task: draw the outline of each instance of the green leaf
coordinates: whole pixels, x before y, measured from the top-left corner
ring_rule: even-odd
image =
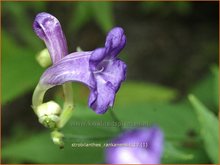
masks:
[[[93,12],[94,14],[94,18],[101,28],[102,28],[103,32],[107,32],[112,28],[114,24],[113,19],[113,3],[111,2],[94,2],[90,5],[92,5]]]
[[[175,92],[171,92],[171,94],[160,97],[161,91],[173,91],[162,87],[141,83],[128,82],[122,85],[128,86],[126,90],[122,88],[122,92],[126,93],[130,92],[134,94],[130,96],[128,94],[129,100],[124,100],[114,105],[113,110],[117,117],[120,119],[121,123],[113,122],[109,111],[103,115],[97,115],[90,109],[80,105],[76,101],[73,117],[67,124],[62,131],[64,132],[66,145],[64,150],[60,150],[52,143],[48,132],[40,134],[34,134],[29,138],[23,138],[23,141],[17,142],[3,147],[3,158],[8,159],[14,158],[16,160],[40,163],[100,163],[104,162],[104,148],[71,148],[71,143],[77,143],[81,142],[90,143],[104,143],[118,134],[120,129],[119,124],[123,126],[126,129],[131,129],[137,127],[157,125],[162,129],[165,135],[165,140],[172,140],[172,142],[181,146],[184,141],[190,138],[187,133],[192,130],[195,132],[199,131],[198,123],[190,105],[184,102],[177,104],[168,104],[166,101],[175,96]],[[171,151],[170,156],[172,155],[172,161],[171,159],[165,160],[168,162],[185,162],[189,163],[188,159],[181,160],[184,154],[189,155],[193,154],[193,158],[189,160],[193,162],[197,161],[203,163],[208,161],[203,161],[206,156],[204,152],[196,152],[202,150],[199,144],[199,147],[188,148],[191,150],[187,152],[181,152],[180,147],[175,147],[176,150],[180,150],[181,153],[173,156]],[[157,102],[152,101],[151,97],[145,95],[145,92],[141,93],[144,90],[148,91],[146,86],[153,88],[154,90],[147,93],[156,98],[159,94],[159,97]],[[138,96],[146,98],[141,101],[136,100],[131,98],[140,97]],[[88,90],[88,89],[80,85],[80,91]],[[30,153],[34,153],[38,151],[38,156],[31,155]],[[74,89],[74,96],[80,96]],[[82,94],[81,98],[86,98],[88,97]],[[36,146],[40,146],[40,149],[36,151]],[[133,86],[134,90],[130,90],[132,86]],[[110,123],[110,125],[106,125],[106,123]],[[124,94],[120,97],[123,98]],[[135,92],[139,91],[139,93],[135,93]],[[201,157],[195,155],[201,155]]]
[[[194,85],[194,87],[188,92],[191,93],[197,97],[207,106],[211,108],[214,112],[218,112],[218,103],[216,106],[216,104],[218,97],[218,92],[217,87],[218,89],[218,81],[216,76],[213,76],[213,74],[211,72],[204,77],[204,78]],[[217,73],[215,72],[215,74],[219,74]]]
[[[166,141],[165,143],[164,154],[162,160],[162,164],[200,164],[198,163],[205,164],[203,163],[208,164],[210,163],[210,160],[205,152],[204,148],[202,147],[200,143],[197,143],[197,147],[187,148],[183,146],[177,145],[176,145],[171,141]]]
[[[163,159],[168,159],[168,161],[172,159],[177,160],[175,159],[182,160],[189,160],[193,159],[193,154],[189,154],[182,151],[178,149],[174,146],[172,142],[166,141],[164,145],[164,149],[165,147],[164,152]]]
[[[73,18],[74,18],[74,21],[70,21],[73,22],[69,24],[69,28],[70,32],[72,30],[76,31],[83,27],[86,23],[93,21],[97,23],[103,31],[104,32],[106,33],[107,32],[112,28],[114,24],[113,19],[113,6],[112,2],[78,2],[76,6]]]
[[[69,24],[69,30],[77,31],[83,26],[87,23],[88,23],[92,16],[91,13],[91,9],[88,2],[78,2],[76,5],[74,14],[73,19],[74,17],[74,21],[70,21]]]
[[[104,162],[104,158],[103,153],[104,147],[74,147],[76,148],[71,147],[72,142],[78,144],[81,143],[96,143],[101,144],[105,142],[111,138],[118,133],[118,128],[113,128],[98,126],[96,126],[97,123],[103,121],[109,122],[112,120],[109,114],[102,115],[98,115],[91,111],[86,108],[77,106],[74,116],[69,123],[65,126],[63,130],[65,137],[65,148],[61,151],[57,146],[53,144],[50,138],[50,134],[48,131],[46,132],[32,134],[32,136],[23,137],[22,141],[17,141],[13,143],[7,144],[3,147],[2,154],[3,159],[15,160],[21,162],[46,163],[100,163]],[[18,163],[16,162],[9,162],[12,163]]]
[[[24,141],[17,143],[10,144],[7,148],[8,149],[3,149],[2,153],[2,157],[11,159],[12,158],[16,159],[16,160],[21,162],[44,163],[56,164],[57,163],[61,164],[62,163],[88,163],[92,162],[99,163],[102,161],[102,148],[95,148],[91,147],[85,148],[84,147],[74,148],[71,147],[71,143],[74,143],[74,141],[70,142],[66,142],[66,147],[62,150],[61,150],[55,145],[51,141],[49,132],[45,133],[39,133],[34,136],[25,139]],[[9,162],[12,163],[18,163],[16,162]]]
[[[26,44],[30,46],[32,49],[36,51],[37,50],[41,47],[40,40],[36,36],[32,28],[32,21],[34,21],[30,19],[28,13],[26,12],[28,7],[30,7],[31,4],[27,2],[3,2],[3,6],[4,10],[3,11],[5,10],[11,14],[11,17],[14,27],[15,25],[15,29],[20,37],[24,40]],[[44,8],[43,7],[42,3],[34,3],[36,4],[34,5],[39,4],[38,7]],[[8,14],[4,12],[3,14]],[[33,17],[32,19],[34,19]]]
[[[141,9],[142,9],[142,11],[148,14],[148,13],[152,13],[157,11],[163,7],[164,5],[164,3],[162,2],[156,2],[150,1],[148,2],[142,2],[139,4]]]
[[[5,103],[14,99],[20,95],[23,94],[29,90],[34,88],[38,81],[42,72],[41,68],[37,63],[34,56],[35,52],[34,51],[27,48],[25,49],[21,48],[17,46],[15,41],[6,33],[2,30],[2,104],[6,104]]]
[[[198,121],[195,114],[192,110],[191,105],[185,102],[176,104],[160,103],[161,102],[155,103],[149,103],[144,104],[144,103],[135,104],[121,105],[114,110],[119,119],[123,121],[125,125],[128,124],[128,129],[132,124],[131,128],[141,126],[145,126],[158,125],[163,131],[165,135],[165,141],[172,141],[172,143],[177,144],[176,150],[182,152],[172,156],[170,155],[174,153],[169,153],[169,158],[166,160],[162,160],[166,163],[193,163],[191,162],[198,163],[208,163],[210,162],[203,148],[201,148],[201,144],[198,144],[197,139],[198,138],[199,126]],[[193,146],[184,146],[184,149],[188,150],[185,152],[180,150],[184,150],[183,149],[183,145],[188,141],[192,141]],[[195,138],[190,137],[190,131],[195,132]],[[184,156],[192,158],[193,159],[182,159]]]
[[[166,140],[172,138],[173,142],[180,144],[185,140],[188,139],[187,132],[190,130],[198,131],[198,123],[195,115],[191,109],[190,105],[185,103],[171,105],[166,103],[148,103],[128,104],[126,104],[115,106],[113,109],[117,117],[120,119],[121,123],[114,123],[111,118],[110,111],[103,115],[97,115],[90,109],[83,106],[76,105],[72,119],[67,124],[62,131],[65,136],[65,146],[64,150],[60,150],[52,143],[48,132],[35,134],[29,137],[23,137],[22,141],[16,141],[16,143],[10,144],[3,146],[2,155],[4,159],[9,159],[13,158],[20,161],[39,163],[104,163],[104,148],[94,147],[71,148],[71,143],[78,143],[82,142],[87,143],[105,143],[119,133],[119,124],[123,125],[124,129],[130,129],[142,126],[150,126],[155,124],[160,126],[164,132]],[[180,158],[176,156],[174,162],[178,162]],[[198,148],[192,148],[192,151],[196,151]],[[106,123],[110,123],[110,125],[106,125]],[[189,151],[188,154],[192,154]],[[37,153],[35,154],[29,154],[31,153]],[[187,162],[188,160],[183,161]]]
[[[105,115],[96,115],[91,109],[76,105],[73,117],[67,124],[62,131],[64,132],[65,137],[65,146],[64,150],[60,150],[52,143],[48,132],[34,134],[29,137],[23,137],[22,141],[9,144],[3,146],[2,155],[4,159],[9,159],[13,158],[20,161],[39,163],[100,163],[104,162],[104,148],[96,147],[98,148],[93,147],[71,148],[71,143],[104,143],[119,133],[118,125],[113,123],[109,110]],[[187,132],[192,129],[197,131],[198,125],[195,114],[194,114],[189,105],[185,104],[170,105],[165,103],[152,103],[145,104],[141,104],[127,105],[114,107],[114,112],[121,121],[121,123],[126,129],[130,129],[142,126],[159,125],[165,133],[165,138],[168,139],[171,137],[173,142],[181,144],[187,138]],[[174,162],[178,162],[181,157],[176,156]],[[198,148],[192,148],[193,152]],[[110,125],[105,125],[108,121]],[[29,154],[31,153],[37,153],[35,154]]]
[[[163,102],[169,102],[173,100],[178,96],[178,92],[175,90],[170,88],[157,85],[149,83],[130,81],[127,81],[123,82],[120,88],[120,89],[116,95],[115,103],[115,107],[122,105],[126,105],[143,103],[156,102],[154,103]],[[90,92],[88,88],[82,84],[76,83],[74,81],[73,86],[73,91],[74,101],[76,104],[80,104],[87,105],[88,98],[89,92]],[[61,87],[57,94],[61,99],[62,97],[62,89]]]
[[[189,99],[194,108],[198,118],[200,125],[200,132],[204,142],[205,148],[207,152],[213,163],[219,164],[219,135],[218,120],[216,116],[208,109],[193,95],[189,95]]]
[[[145,123],[145,126],[149,126],[155,124],[160,126],[164,131],[168,137],[176,137],[176,138],[181,140],[187,137],[187,132],[191,130],[197,131],[198,129],[198,123],[195,115],[191,109],[190,105],[185,103],[174,104],[162,103],[152,103],[148,103],[130,104],[126,105],[126,103],[123,105],[117,106],[117,108],[113,109],[118,117],[118,118],[124,122],[142,123],[142,122]],[[135,123],[133,127],[137,126],[135,125]],[[178,125],[177,123],[178,120]]]
[[[120,89],[117,95],[116,96],[116,106],[118,105],[143,103],[150,102],[167,102],[172,100],[176,98],[177,96],[177,92],[176,90],[161,86],[149,83],[144,83],[132,81],[127,81],[122,84]]]
[[[211,67],[212,73],[214,77],[214,83],[213,81],[214,89],[214,99],[216,107],[219,107],[219,70],[218,66],[215,65]]]

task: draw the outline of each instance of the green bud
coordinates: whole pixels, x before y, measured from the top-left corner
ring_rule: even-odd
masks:
[[[41,67],[45,68],[51,65],[52,63],[50,55],[47,48],[44,49],[39,53],[36,55],[36,59],[38,63],[39,63]]]
[[[53,101],[49,101],[49,102],[41,104],[41,105],[37,107],[36,112],[39,119],[39,122],[45,126],[45,127],[53,129],[58,127],[57,126],[57,125],[60,120],[60,117],[59,116],[61,112],[61,108],[60,107],[57,103]]]
[[[56,129],[55,131],[51,132],[51,137],[53,141],[53,143],[57,145],[61,148],[65,147],[64,146],[63,138],[64,136],[60,131],[59,133]]]
[[[58,116],[54,115],[49,115],[51,116],[44,115],[46,116],[43,116],[39,118],[39,122],[45,126],[46,127],[52,129],[57,128],[57,125],[60,120]]]
[[[78,46],[77,45],[76,51],[78,52],[82,52],[83,50]]]

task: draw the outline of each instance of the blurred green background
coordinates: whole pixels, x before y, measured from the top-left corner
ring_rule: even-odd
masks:
[[[66,135],[65,148],[61,150],[51,142],[49,131],[38,123],[37,118],[31,108],[31,99],[33,91],[44,69],[36,61],[36,56],[46,45],[33,33],[32,24],[37,12],[48,12],[59,19],[68,42],[69,52],[74,52],[79,45],[83,50],[91,50],[104,45],[106,33],[114,26],[121,26],[125,31],[127,38],[127,44],[120,56],[127,64],[128,68],[126,81],[118,92],[113,110],[121,122],[148,122],[149,126],[155,124],[161,127],[165,135],[165,148],[162,163],[218,163],[219,140],[218,125],[218,74],[218,34],[219,28],[218,19],[218,2],[1,2],[2,34],[2,61],[1,65],[2,71],[2,100],[2,163],[104,163],[104,148],[71,148],[71,142],[89,142],[104,143],[119,133],[119,127],[86,126],[80,127],[70,123],[75,122],[114,121],[109,111],[103,115],[96,115],[91,109],[87,108],[88,89],[84,85],[73,83],[74,92],[75,112],[71,120],[65,127],[63,131]],[[62,90],[58,86],[49,91],[46,96],[46,100],[55,99],[62,102]],[[188,94],[192,94],[196,97],[191,96],[188,100]]]

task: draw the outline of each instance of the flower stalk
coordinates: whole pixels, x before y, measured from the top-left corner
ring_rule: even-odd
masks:
[[[73,97],[72,84],[70,82],[66,82],[68,83],[63,84],[63,89],[65,101],[64,102],[63,110],[60,116],[60,122],[58,124],[58,128],[62,128],[69,120],[72,117],[73,113],[73,107],[74,109],[73,101]]]

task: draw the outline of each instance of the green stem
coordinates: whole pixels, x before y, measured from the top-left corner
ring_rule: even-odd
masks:
[[[72,85],[69,81],[68,83],[63,84],[63,89],[65,101],[64,102],[63,111],[61,113],[60,118],[60,122],[58,124],[58,128],[62,128],[69,120],[72,117],[74,105],[73,104],[73,96]]]
[[[45,94],[47,90],[47,88],[43,88],[42,85],[38,84],[35,89],[32,97],[32,107],[35,113],[37,114],[36,110],[38,106],[42,104],[43,103],[43,99]]]
[[[63,140],[64,136],[61,132],[57,130],[53,130],[51,133],[51,137],[54,143],[55,144],[59,146],[61,150],[63,147],[64,149],[64,141]]]
[[[122,122],[118,119],[118,118],[113,111],[113,109],[110,109],[110,114],[113,120],[114,121],[118,123]],[[119,124],[118,129],[119,127],[119,132],[122,132],[123,130],[123,128],[121,124]]]

